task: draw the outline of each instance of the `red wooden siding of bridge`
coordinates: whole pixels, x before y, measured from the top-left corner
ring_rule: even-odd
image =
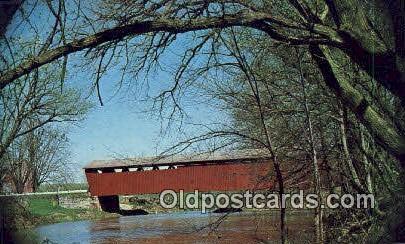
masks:
[[[117,172],[108,172],[98,173],[97,170],[85,170],[90,192],[92,196],[104,196],[125,195],[142,194],[159,193],[164,190],[171,189],[176,191],[183,190],[186,192],[195,190],[204,191],[223,191],[267,189],[273,185],[269,180],[264,178],[269,171],[270,165],[268,162],[254,163],[229,163],[181,166],[175,169],[168,169],[141,171]]]

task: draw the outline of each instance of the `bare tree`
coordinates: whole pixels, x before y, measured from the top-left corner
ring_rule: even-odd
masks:
[[[68,88],[61,94],[59,82],[52,77],[52,68],[46,73],[44,72],[32,74],[19,82],[11,85],[1,91],[0,96],[0,104],[2,108],[0,111],[1,120],[0,121],[0,159],[7,150],[7,149],[13,142],[17,138],[27,134],[49,123],[55,122],[74,121],[82,118],[89,106],[84,100],[79,93],[72,89]]]
[[[64,180],[69,178],[69,157],[68,142],[66,136],[62,132],[52,128],[42,127],[21,137],[13,143],[7,153],[6,159],[8,162],[7,174],[12,181],[18,193],[22,193],[27,186],[35,192],[41,184],[48,182],[58,182],[62,179]]]
[[[49,67],[44,67],[40,69],[47,69],[49,71],[35,72],[5,88],[0,93],[0,158],[1,168],[8,168],[0,171],[0,176],[3,183],[8,172],[15,173],[14,178],[18,191],[21,192],[28,181],[38,180],[38,184],[34,184],[34,188],[43,181],[43,172],[35,172],[36,167],[30,169],[26,158],[21,158],[26,151],[29,143],[26,138],[40,128],[53,123],[60,123],[76,121],[81,119],[89,108],[89,104],[81,96],[78,92],[66,86],[62,94],[59,80],[55,78],[54,70]],[[28,177],[27,172],[37,174],[39,178],[36,177],[32,178]],[[49,163],[55,162],[51,160],[50,162],[44,162],[51,171],[52,167]],[[40,157],[45,159],[44,155]]]
[[[48,182],[65,182],[71,178],[70,172],[69,151],[69,144],[66,135],[60,131],[53,129],[41,129],[29,134],[26,143],[29,144],[29,155],[30,159],[28,163],[32,176],[32,182],[33,190],[36,191],[41,184]]]
[[[299,74],[299,78],[302,88],[303,102],[304,110],[306,117],[306,121],[308,132],[308,140],[310,145],[312,156],[312,163],[314,179],[314,186],[315,194],[317,194],[319,201],[322,202],[321,181],[318,159],[318,154],[315,139],[312,120],[311,115],[311,111],[309,107],[307,94],[306,87],[306,82],[303,74],[303,70],[301,64],[302,58],[299,52],[297,51],[298,66]],[[316,239],[317,243],[324,243],[323,230],[323,210],[320,203],[315,210],[315,217]]]

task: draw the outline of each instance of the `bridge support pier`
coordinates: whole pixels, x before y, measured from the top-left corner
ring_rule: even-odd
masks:
[[[117,213],[120,211],[119,202],[119,196],[115,195],[111,195],[113,196],[99,196],[98,198],[101,209],[106,212],[113,213]]]

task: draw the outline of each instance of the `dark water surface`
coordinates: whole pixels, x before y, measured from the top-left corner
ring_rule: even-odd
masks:
[[[136,216],[125,216],[105,220],[93,221],[82,221],[70,222],[48,225],[37,227],[36,232],[43,243],[101,243],[105,244],[116,243],[245,243],[279,243],[279,237],[278,231],[279,227],[279,222],[278,212],[266,211],[264,212],[248,212],[232,213],[227,215],[210,213],[204,214],[197,212],[182,212]],[[287,214],[288,233],[289,241],[296,243],[311,243],[313,236],[313,215],[309,212],[296,212]]]

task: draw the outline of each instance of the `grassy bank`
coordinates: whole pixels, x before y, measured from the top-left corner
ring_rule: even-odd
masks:
[[[96,209],[82,208],[66,208],[59,206],[55,198],[50,196],[29,196],[31,197],[0,199],[0,243],[36,243],[36,237],[34,229],[36,226],[70,221],[103,219],[119,216],[116,214],[107,213]]]
[[[116,214],[112,214],[100,211],[101,210],[93,209],[75,208],[73,209],[60,207],[55,200],[47,198],[33,198],[28,201],[27,209],[32,219],[33,224],[36,225],[55,223],[61,222],[83,220],[101,219],[111,217],[117,216]]]

